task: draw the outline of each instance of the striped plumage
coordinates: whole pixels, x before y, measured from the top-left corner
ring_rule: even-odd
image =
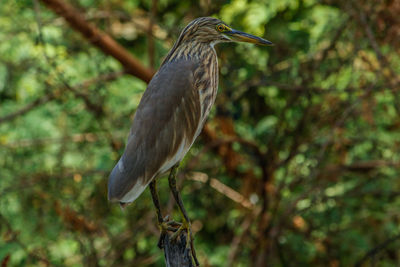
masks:
[[[215,39],[210,39],[202,34],[196,36],[197,28],[211,26],[212,30],[220,21],[216,19],[201,18],[192,22],[185,28],[146,90],[137,109],[124,154],[112,171],[109,182],[109,199],[123,203],[129,203],[135,200],[155,177],[164,173],[181,161],[201,131],[212,105],[215,100],[218,84],[218,76],[217,57],[212,43]],[[190,46],[182,45],[191,42]]]
[[[212,106],[215,100],[218,87],[218,61],[214,46],[217,42],[227,42],[231,40],[215,32],[215,26],[223,22],[215,18],[203,17],[193,21],[185,27],[177,41],[166,57],[161,67],[162,68],[164,64],[175,61],[186,60],[194,62],[196,66],[193,74],[194,78],[194,89],[198,91],[199,93],[201,109],[201,114],[198,131],[196,133],[195,138],[197,137],[201,130]]]
[[[123,204],[133,202],[153,179],[166,172],[181,161],[201,131],[216,97],[218,85],[218,63],[214,45],[220,42],[230,42],[234,38],[241,41],[269,44],[266,40],[234,30],[218,19],[206,17],[196,19],[187,25],[166,57],[158,71],[149,84],[138,106],[124,153],[110,175],[108,186],[108,199]]]

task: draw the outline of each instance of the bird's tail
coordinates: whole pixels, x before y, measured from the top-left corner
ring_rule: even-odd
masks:
[[[110,174],[108,184],[108,200],[112,202],[119,202],[122,208],[134,201],[144,190],[147,187],[148,183],[144,183],[142,177],[138,177],[130,172],[125,170],[123,164],[123,158],[121,158]]]

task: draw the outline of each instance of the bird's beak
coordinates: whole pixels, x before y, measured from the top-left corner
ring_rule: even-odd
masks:
[[[262,45],[273,45],[273,43],[269,41],[259,37],[243,32],[235,30],[231,30],[223,33],[225,34],[235,41],[252,43]]]

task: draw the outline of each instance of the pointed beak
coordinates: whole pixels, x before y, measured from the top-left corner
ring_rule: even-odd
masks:
[[[263,46],[269,45],[273,45],[273,43],[269,41],[259,37],[243,32],[231,29],[233,30],[226,32],[223,33],[225,34],[231,38],[232,40],[240,42],[245,42],[252,43],[260,45],[265,45]]]

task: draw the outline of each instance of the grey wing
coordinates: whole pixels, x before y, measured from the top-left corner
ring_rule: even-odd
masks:
[[[199,124],[201,113],[201,108],[198,90],[194,86],[193,74],[196,67],[194,63],[187,61],[178,61],[164,64],[151,81],[143,96],[137,109],[126,148],[118,163],[111,172],[108,185],[108,197],[110,201],[132,202],[140,195],[153,178],[162,172],[167,171],[176,160],[180,160],[178,154],[190,148]]]

